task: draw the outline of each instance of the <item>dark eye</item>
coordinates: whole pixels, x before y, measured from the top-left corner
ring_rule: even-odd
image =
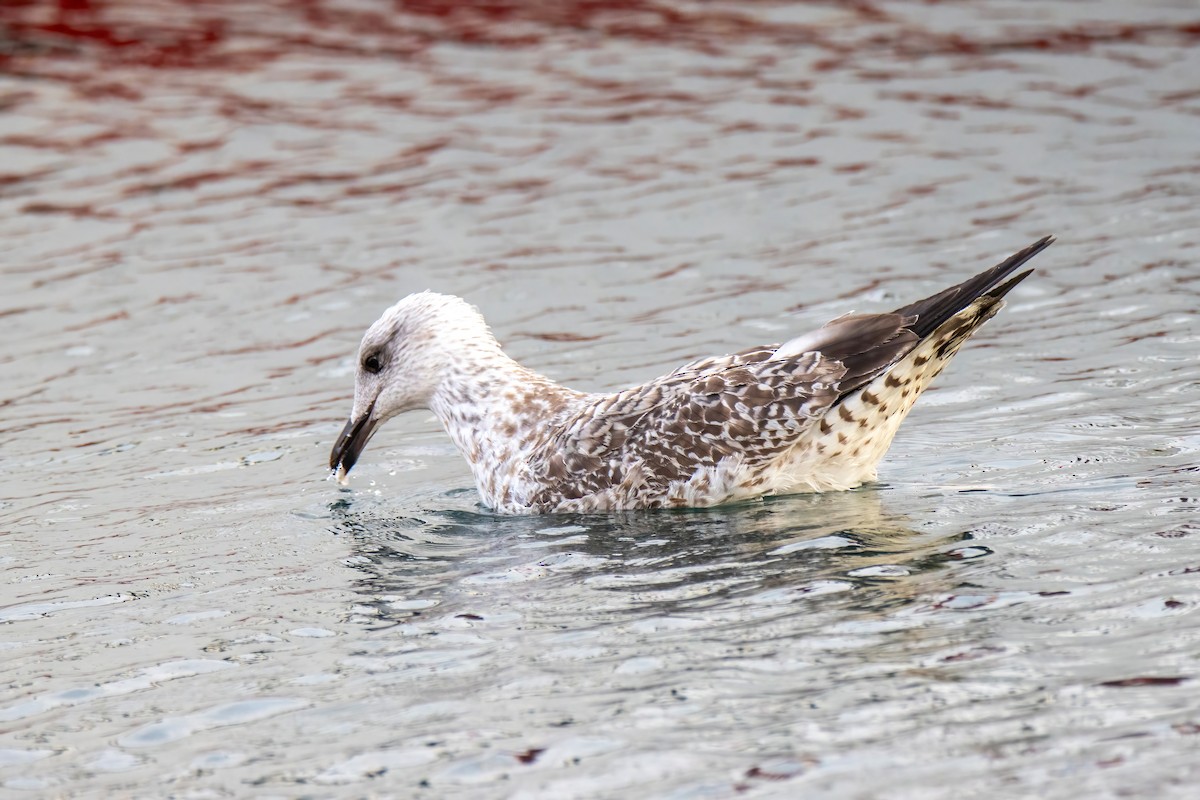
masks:
[[[377,374],[381,371],[382,367],[381,363],[377,355],[373,354],[366,357],[363,361],[362,366],[364,370],[372,374]]]

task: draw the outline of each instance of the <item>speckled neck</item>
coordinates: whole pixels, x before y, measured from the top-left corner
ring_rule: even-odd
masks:
[[[514,361],[496,347],[467,354],[450,367],[428,405],[470,465],[477,485],[487,505],[497,508],[511,487],[500,484],[497,476],[518,473],[533,444],[539,441],[548,424],[587,395],[568,389]]]

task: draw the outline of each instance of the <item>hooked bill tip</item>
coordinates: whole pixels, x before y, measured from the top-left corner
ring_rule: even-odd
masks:
[[[357,419],[350,417],[331,450],[329,464],[332,474],[342,485],[346,485],[346,475],[355,465],[361,452],[371,437],[377,425],[370,417],[370,407],[367,413]]]

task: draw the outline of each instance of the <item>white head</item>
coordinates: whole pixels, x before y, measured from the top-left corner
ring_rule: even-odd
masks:
[[[348,472],[379,425],[401,412],[427,407],[444,379],[465,361],[501,351],[478,310],[459,297],[428,292],[408,295],[386,311],[365,333],[358,352],[353,411],[331,454],[331,468]]]

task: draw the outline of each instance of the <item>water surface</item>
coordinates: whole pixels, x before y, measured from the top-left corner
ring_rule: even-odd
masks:
[[[1200,778],[1198,679],[1200,375],[1200,15],[1191,2],[768,3],[93,2],[0,6],[0,473],[0,787],[13,796],[669,797],[1191,797]],[[694,357],[781,339],[849,310],[887,310],[955,282],[1048,232],[1061,240],[914,410],[873,486],[847,494],[783,498],[704,512],[500,519],[479,508],[466,467],[427,413],[389,422],[364,455],[347,491],[323,480],[328,451],[349,410],[354,351],[364,327],[404,293],[432,287],[478,303],[512,356],[584,390],[630,385]]]

